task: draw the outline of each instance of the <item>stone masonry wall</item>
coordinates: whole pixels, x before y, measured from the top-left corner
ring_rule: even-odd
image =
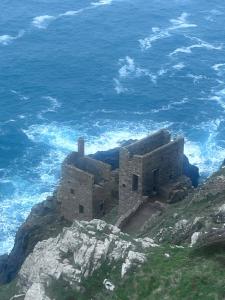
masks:
[[[111,177],[109,181],[105,181],[103,185],[94,185],[93,198],[93,213],[95,218],[100,218],[104,216],[105,214],[110,212],[112,208],[118,205],[118,172],[113,171],[115,172],[112,172]]]
[[[57,194],[57,198],[61,205],[61,212],[64,217],[68,220],[73,221],[74,219],[91,220],[93,217],[93,192],[94,176],[83,171],[73,166],[64,164],[62,171],[62,178]],[[79,205],[83,207],[83,213],[80,213],[80,209]]]
[[[128,146],[125,148],[129,151],[130,155],[135,155],[135,154],[139,155],[143,155],[150,152],[159,147],[170,142],[170,139],[171,137],[169,132],[165,130],[161,130],[147,137]]]
[[[183,165],[184,138],[180,138],[174,141],[173,141],[168,144],[163,146],[144,156],[143,157],[143,195],[151,195],[153,191],[153,171],[158,169],[158,182],[159,188],[164,185],[171,181],[176,179],[182,175]]]
[[[121,148],[120,153],[120,163],[119,186],[119,215],[126,213],[126,211],[133,207],[136,203],[138,201],[142,199],[142,160],[141,156],[133,156],[131,159],[128,150],[125,148]],[[139,177],[138,188],[136,191],[132,191],[132,178],[133,174],[135,174]]]
[[[98,160],[96,160],[90,157],[86,156],[80,156],[78,152],[71,152],[66,158],[64,162],[65,165],[72,165],[84,171],[94,175],[95,177],[95,182],[97,183],[105,179],[109,181],[111,174],[111,167],[110,165]]]

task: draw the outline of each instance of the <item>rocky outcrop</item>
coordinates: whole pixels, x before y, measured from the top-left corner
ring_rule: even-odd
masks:
[[[62,230],[63,226],[68,225],[68,223],[61,219],[58,213],[57,206],[56,202],[54,197],[49,197],[47,200],[35,206],[32,210],[30,214],[25,223],[23,223],[17,232],[13,249],[9,255],[4,255],[0,257],[0,283],[5,283],[9,282],[14,279],[19,269],[27,256],[32,252],[35,245],[40,241],[50,237],[55,236]]]
[[[199,183],[199,176],[200,178],[199,172],[199,168],[197,166],[190,164],[190,163],[187,157],[184,154],[183,167],[183,171],[184,175],[186,175],[189,179],[190,177],[193,187],[197,187]]]
[[[190,191],[192,187],[192,185],[191,181],[188,177],[184,176],[181,176],[176,182],[172,183],[169,184],[169,185],[162,188],[165,192],[164,193],[165,197],[166,195],[167,203],[171,203],[170,204],[178,202],[182,200],[187,196]]]
[[[146,258],[145,252],[148,248],[157,246],[152,239],[148,238],[140,239],[133,239],[128,235],[123,233],[116,227],[101,220],[93,220],[89,222],[85,221],[75,221],[72,226],[63,230],[56,238],[52,238],[38,243],[35,247],[33,252],[28,256],[21,268],[18,281],[21,291],[26,293],[25,300],[46,300],[50,299],[46,293],[46,289],[53,281],[62,280],[69,283],[74,288],[80,289],[82,285],[82,280],[90,276],[104,264],[115,266],[118,262],[121,270],[121,277],[124,277],[130,269],[145,262]]]
[[[225,249],[225,229],[224,228],[220,229],[213,229],[208,232],[202,233],[198,235],[198,238],[195,244],[195,248],[198,249],[207,249],[209,250],[212,249],[214,253],[216,249],[220,250],[222,249],[220,248]]]
[[[193,246],[197,246],[200,240],[202,245],[213,242],[214,244],[219,238],[220,230],[224,231],[225,221],[225,205],[224,201],[225,197],[225,168],[223,165],[221,168],[196,189],[192,189],[182,201],[167,206],[167,209],[163,211],[161,215],[157,216],[157,218],[150,220],[145,229],[145,234],[147,234],[158,242],[167,242],[177,244],[185,244]]]

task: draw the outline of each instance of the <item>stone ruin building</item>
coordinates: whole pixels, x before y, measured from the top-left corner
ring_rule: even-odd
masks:
[[[90,220],[94,218],[99,218],[103,217],[105,213],[109,212],[118,202],[118,171],[112,171],[110,165],[84,155],[84,141],[81,137],[78,141],[78,151],[70,153],[65,160],[62,167],[62,172],[60,185],[57,194],[57,199],[61,207],[61,212],[64,218],[70,221],[75,219]]]
[[[153,201],[157,195],[165,195],[169,188],[170,183],[174,183],[182,176],[183,168],[184,146],[184,139],[181,137],[171,140],[171,134],[166,130],[161,130],[141,140],[120,148],[119,153],[119,169],[113,170],[111,165],[85,155],[84,141],[81,137],[78,141],[78,151],[70,154],[65,160],[62,167],[62,175],[57,194],[57,199],[60,204],[62,217],[70,221],[76,219],[89,220],[95,218],[101,218],[115,206],[118,205],[118,218],[122,216],[128,216],[130,211],[135,211],[136,207],[142,203],[148,201]]]

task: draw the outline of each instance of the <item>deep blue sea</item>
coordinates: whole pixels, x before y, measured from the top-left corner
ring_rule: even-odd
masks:
[[[185,151],[191,162],[199,166],[202,176],[207,176],[217,169],[225,157],[225,2],[221,0],[98,0],[94,2],[83,0],[1,0],[0,5],[0,254],[9,251],[12,247],[16,229],[24,221],[33,205],[41,201],[54,190],[59,178],[60,165],[67,153],[76,148],[76,141],[79,136],[84,136],[87,141],[87,153],[116,147],[120,141],[131,138],[140,138],[164,126],[175,134],[184,134],[186,141]]]

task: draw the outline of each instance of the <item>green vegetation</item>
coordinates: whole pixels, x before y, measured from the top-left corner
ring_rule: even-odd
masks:
[[[17,290],[16,283],[17,282],[13,281],[11,283],[3,285],[0,285],[0,299],[3,300],[8,300],[13,296],[16,294],[17,294]]]
[[[149,256],[148,262],[139,270],[130,276],[122,283],[118,286],[114,294],[109,297],[103,297],[98,299],[138,300],[140,299],[159,300],[167,299],[172,300],[201,300],[215,300],[224,299],[225,295],[225,272],[224,263],[220,264],[222,259],[225,263],[225,253],[220,253],[213,256],[202,256],[194,255],[190,248],[179,249],[166,246],[154,250]],[[166,257],[164,253],[168,253],[171,257]]]
[[[92,277],[84,281],[83,287],[80,292],[73,290],[65,282],[61,281],[54,282],[50,288],[49,296],[57,300],[86,300],[90,299],[97,300],[160,300],[166,299],[173,300],[222,300],[225,296],[225,252],[221,249],[212,255],[207,253],[193,251],[192,248],[178,248],[175,246],[164,245],[157,248],[153,248],[149,253],[147,262],[141,267],[134,272],[130,272],[127,277],[121,280],[120,275],[119,266],[114,266],[113,271],[105,264],[101,269],[94,273]],[[114,292],[106,290],[102,283],[105,278],[109,279],[116,287]],[[168,258],[165,254],[169,254]]]

